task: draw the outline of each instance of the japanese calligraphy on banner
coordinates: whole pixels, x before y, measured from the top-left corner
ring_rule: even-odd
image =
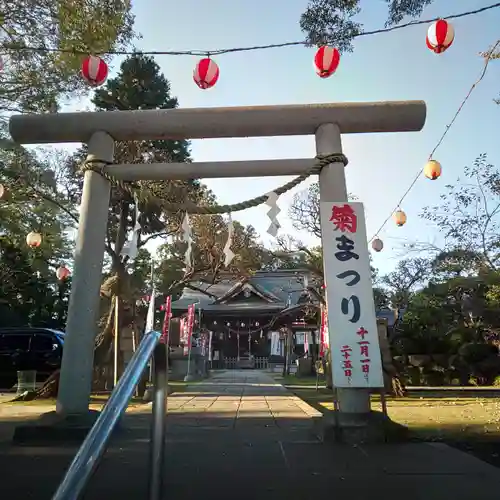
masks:
[[[203,356],[207,356],[208,351],[209,337],[209,333],[207,332],[202,332],[200,336],[200,341],[201,355]]]
[[[327,303],[328,310],[327,319],[332,366],[333,386],[338,387],[354,387],[358,388],[383,387],[383,375],[374,304],[364,211],[362,203],[343,203],[321,202],[320,208]]]
[[[325,352],[328,348],[329,344],[327,320],[327,313],[326,308],[324,305],[321,309],[321,313],[320,336],[320,350],[319,354],[321,358],[325,356]]]
[[[160,343],[169,344],[169,334],[170,320],[172,315],[171,310],[171,296],[167,296],[165,304],[165,312],[163,324],[162,329],[162,334],[160,338]]]
[[[183,351],[185,356],[189,353],[191,345],[192,339],[193,328],[194,326],[195,308],[194,304],[188,305],[187,316],[181,319],[180,326],[180,340],[184,347]]]

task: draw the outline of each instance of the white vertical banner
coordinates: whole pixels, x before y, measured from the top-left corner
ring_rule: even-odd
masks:
[[[373,387],[383,387],[382,363],[376,321],[364,211],[362,203],[356,202],[351,203],[321,202],[320,210],[325,280],[328,313],[327,320],[332,366],[333,386],[338,387],[366,388]]]
[[[143,333],[147,333],[153,330],[154,330],[154,326],[155,304],[155,291],[154,287],[153,287],[151,295],[147,314],[145,328],[145,332]]]
[[[271,331],[271,355],[277,355],[277,356],[281,355],[280,345],[279,332],[277,332],[273,331],[272,333]]]
[[[136,196],[134,197],[135,209],[135,223],[130,240],[126,241],[121,251],[121,256],[128,256],[130,259],[135,260],[137,256],[138,250],[138,240],[141,227],[139,220],[141,214],[139,210],[139,202]]]
[[[182,223],[182,235],[183,241],[187,243],[187,249],[186,247],[184,262],[186,267],[186,271],[192,270],[192,245],[193,241],[192,236],[192,231],[189,216],[187,212],[186,213]]]
[[[208,360],[211,361],[212,361],[212,344],[213,332],[211,331],[209,331],[209,335],[208,350]]]

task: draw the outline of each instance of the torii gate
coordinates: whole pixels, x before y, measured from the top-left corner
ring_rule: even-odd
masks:
[[[89,155],[102,162],[104,171],[122,181],[206,178],[279,176],[304,174],[315,165],[315,159],[269,160],[224,162],[113,165],[114,141],[170,139],[183,139],[315,135],[317,155],[342,154],[341,134],[421,131],[426,120],[426,105],[422,100],[395,102],[345,103],[218,108],[208,108],[17,115],[10,118],[10,133],[15,142],[23,144],[87,142]],[[74,267],[58,398],[57,411],[62,415],[87,414],[92,380],[93,357],[99,307],[99,298],[111,183],[97,172],[89,170],[85,173],[74,261]],[[347,202],[347,190],[343,163],[332,163],[323,167],[319,174],[320,202]],[[370,413],[369,390],[364,388],[343,388],[337,390],[340,414],[358,421]],[[325,260],[324,270],[326,281],[333,271]],[[322,243],[325,248],[326,239],[323,227]]]

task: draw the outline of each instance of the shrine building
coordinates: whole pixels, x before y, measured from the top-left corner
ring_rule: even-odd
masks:
[[[186,314],[189,305],[195,304],[195,332],[204,331],[212,331],[211,356],[212,368],[268,368],[268,362],[274,358],[276,362],[282,362],[285,351],[286,339],[283,327],[290,327],[293,333],[293,356],[302,356],[305,348],[317,356],[319,339],[319,329],[318,320],[309,312],[314,311],[310,304],[319,305],[319,300],[307,288],[314,278],[308,270],[287,270],[258,271],[251,276],[239,280],[232,278],[224,279],[214,284],[194,281],[185,287],[179,299],[172,302],[173,317],[178,319]]]

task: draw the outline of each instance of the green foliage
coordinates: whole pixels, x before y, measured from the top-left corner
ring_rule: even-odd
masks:
[[[193,234],[192,261],[195,266],[191,269],[186,269],[184,258],[187,243],[178,240],[162,245],[159,250],[161,257],[161,279],[160,290],[165,291],[187,274],[192,277],[203,281],[214,282],[224,276],[240,277],[247,276],[260,269],[268,251],[258,242],[256,230],[251,226],[244,227],[236,221],[233,222],[234,229],[231,249],[236,255],[228,268],[224,267],[224,256],[223,252],[227,239],[227,221],[221,216],[194,216],[190,218]]]
[[[335,46],[342,52],[349,52],[353,50],[353,39],[363,32],[363,26],[354,19],[361,11],[361,0],[310,0],[305,11],[301,16],[300,21],[301,30],[306,34],[308,43],[312,45],[320,45],[329,44]],[[431,4],[434,0],[385,0],[388,5],[388,17],[385,26],[391,26],[397,24],[407,17],[415,18],[421,15],[425,7]]]
[[[359,0],[310,0],[306,10],[301,16],[300,21],[300,28],[307,36],[307,40],[310,45],[322,45],[329,44],[333,45],[343,52],[353,50],[352,41],[354,37],[360,34],[363,26],[352,19],[360,12],[359,4]]]
[[[0,323],[4,326],[24,324],[44,325],[63,329],[66,314],[68,283],[56,283],[55,270],[70,254],[68,232],[71,228],[72,219],[66,210],[64,198],[58,191],[57,185],[50,182],[51,176],[47,176],[49,166],[47,162],[37,161],[35,157],[26,152],[0,150],[0,160],[3,166],[0,172],[0,182],[9,189],[8,200],[0,200]],[[31,250],[26,243],[27,233],[36,230],[42,235],[42,243],[40,247]]]
[[[0,109],[4,111],[33,112],[55,110],[58,98],[89,90],[79,73],[83,58],[88,54],[123,49],[134,38],[133,26],[134,18],[131,12],[131,0],[35,0],[27,2],[23,0],[0,0],[0,46],[5,62],[5,68],[0,74]],[[41,47],[51,49],[59,49],[66,52],[49,52],[22,50],[30,47]],[[73,51],[81,51],[83,54],[74,54]],[[109,56],[103,57],[109,61]]]
[[[411,254],[397,263],[394,270],[382,277],[373,268],[374,300],[377,309],[390,307],[399,312],[400,318],[390,336],[393,353],[402,359],[406,376],[417,383],[440,383],[444,381],[459,380],[463,383],[473,380],[480,384],[491,383],[500,373],[500,273],[498,269],[500,241],[498,229],[500,205],[499,198],[500,174],[483,153],[471,166],[464,169],[464,176],[453,185],[447,186],[438,205],[424,209],[422,216],[437,225],[446,236],[447,247],[415,256]],[[296,195],[290,210],[290,216],[297,230],[304,230],[319,237],[321,233],[319,218],[319,185],[313,184],[306,190]],[[310,250],[290,238],[281,238],[280,266],[288,260],[289,267],[315,268],[317,275],[322,276],[322,248]],[[423,365],[413,366],[409,361],[409,357],[425,357]],[[290,247],[299,248],[302,252],[293,252]],[[410,252],[415,249],[416,245],[409,245]]]
[[[121,63],[118,75],[107,81],[106,85],[95,91],[92,101],[97,110],[105,111],[151,109],[170,109],[178,106],[178,100],[170,95],[170,85],[153,58],[138,53],[128,57]],[[113,269],[125,276],[124,269],[127,258],[120,258],[120,253],[135,224],[134,199],[126,192],[117,188],[112,188],[108,222],[106,250]],[[189,142],[184,140],[156,140],[154,141],[117,142],[115,146],[115,162],[120,163],[190,162]],[[174,203],[182,203],[188,199],[195,203],[214,203],[214,196],[206,187],[196,180],[184,181],[140,181],[135,183],[136,188],[149,191],[156,197]],[[170,237],[179,233],[183,215],[181,212],[170,214],[164,212],[151,201],[140,205],[140,219],[141,231],[137,247],[141,248],[153,239]],[[66,161],[66,169],[68,181],[74,177],[87,153],[86,147],[83,147]],[[76,184],[72,184],[70,191],[81,192],[81,180]]]
[[[482,154],[469,166],[465,167],[463,177],[457,179],[456,183],[446,186],[447,192],[441,196],[441,202],[438,206],[426,207],[423,211],[422,217],[431,222],[441,230],[451,246],[463,252],[468,252],[468,257],[464,263],[469,270],[478,273],[478,269],[493,270],[497,269],[500,256],[500,239],[498,235],[498,225],[500,221],[500,173],[496,167],[489,163],[486,154]]]

